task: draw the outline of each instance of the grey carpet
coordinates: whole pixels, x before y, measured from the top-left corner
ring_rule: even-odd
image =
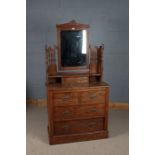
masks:
[[[129,153],[129,131],[128,133],[129,127],[129,115],[128,110],[110,110],[109,115],[109,138],[107,139],[96,140],[81,142],[72,143],[64,144],[50,145],[48,144],[47,125],[47,111],[46,107],[38,107],[28,106],[27,109],[27,136],[26,140],[27,150],[27,155],[128,155]]]

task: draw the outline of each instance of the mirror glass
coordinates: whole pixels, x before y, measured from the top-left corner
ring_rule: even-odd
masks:
[[[87,31],[85,30],[63,30],[60,32],[61,44],[61,65],[64,67],[70,67],[85,66],[86,64],[87,58]]]

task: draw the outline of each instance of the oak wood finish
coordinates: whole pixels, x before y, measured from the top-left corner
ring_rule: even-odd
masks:
[[[104,118],[94,118],[96,119],[92,118],[94,119],[87,119],[71,121],[60,122],[56,122],[54,128],[54,134],[57,135],[74,134],[83,133],[99,131],[104,130]]]
[[[88,76],[84,77],[69,77],[63,78],[62,83],[63,84],[67,84],[74,83],[72,84],[77,83],[88,83],[89,81],[89,80]]]
[[[98,74],[100,76],[104,76],[102,75],[103,73],[103,57],[104,45],[103,45],[99,47],[98,46],[92,47],[93,46],[89,46],[90,56],[90,61],[89,74],[93,76],[94,74]]]
[[[103,117],[105,113],[104,111],[105,109],[105,105],[101,104],[96,104],[98,105],[77,106],[79,105],[75,106],[61,107],[54,107],[54,120],[57,121],[70,120],[90,118],[97,117]]]
[[[49,127],[49,132],[50,144],[63,143],[64,143],[63,137],[67,136],[68,135],[70,137],[68,141],[65,142],[69,142],[83,140],[90,140],[87,135],[91,135],[92,139],[95,139],[94,135],[97,135],[97,139],[100,138],[107,137],[108,131],[108,104],[109,86],[105,83],[100,83],[102,82],[98,83],[94,83],[82,85],[73,85],[69,86],[59,85],[47,85],[48,95],[48,107],[50,114],[48,119],[50,124]],[[77,136],[78,134],[82,134],[80,138],[78,140]],[[96,134],[97,130],[101,134]]]
[[[73,142],[84,141],[93,140],[107,138],[108,136],[108,131],[102,130],[101,131],[91,132],[86,133],[72,134],[58,135],[57,137],[57,135],[52,137],[50,140],[50,144],[55,144],[66,143]]]
[[[72,22],[57,25],[57,34],[58,44],[56,48],[46,47],[46,80],[47,96],[48,118],[48,125],[49,143],[52,144],[89,140],[104,138],[108,138],[108,120],[109,98],[109,85],[102,81],[103,69],[102,65],[103,61],[103,52],[104,48],[103,46],[97,47],[97,46],[88,48],[88,41],[87,44],[88,51],[87,58],[87,62],[86,66],[78,67],[62,67],[60,61],[61,63],[61,59],[60,34],[61,30],[69,30],[73,29],[80,30],[85,30],[88,32],[89,25],[85,24],[81,24],[74,21],[70,21]],[[58,55],[58,61],[57,61],[56,55]],[[90,63],[89,60],[89,52],[90,54]],[[54,52],[58,52],[57,54]]]
[[[46,60],[46,71],[48,74],[49,75],[55,75],[57,71],[56,58],[56,47],[53,48],[49,46],[50,47],[45,47],[46,55],[45,54]]]

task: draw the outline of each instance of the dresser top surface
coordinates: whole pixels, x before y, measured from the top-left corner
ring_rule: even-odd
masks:
[[[81,83],[75,84],[65,84],[67,85],[63,84],[64,85],[60,84],[48,84],[46,85],[48,89],[54,90],[61,89],[75,89],[79,90],[77,89],[88,88],[103,87],[109,87],[109,85],[107,83],[103,82],[98,82],[94,83],[83,83],[79,84]]]

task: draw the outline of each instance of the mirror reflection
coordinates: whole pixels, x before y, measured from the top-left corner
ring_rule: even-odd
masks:
[[[87,45],[86,35],[86,30],[63,30],[65,31],[61,31],[60,36],[61,34],[61,65],[64,67],[84,66],[86,65]]]

